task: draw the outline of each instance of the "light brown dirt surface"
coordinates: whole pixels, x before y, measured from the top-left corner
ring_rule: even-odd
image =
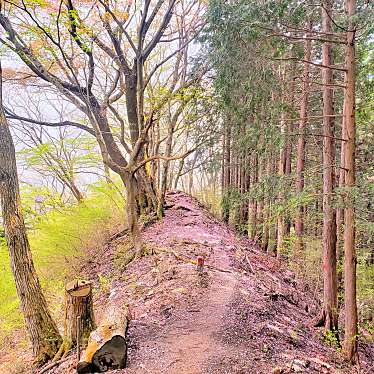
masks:
[[[132,315],[128,334],[128,368],[112,372],[127,374],[164,374],[263,373],[357,373],[357,369],[348,367],[342,362],[337,348],[331,347],[322,342],[321,331],[310,326],[310,322],[317,313],[319,307],[317,302],[299,279],[280,262],[268,255],[261,253],[253,243],[236,235],[227,225],[214,218],[194,199],[183,193],[168,194],[165,218],[148,226],[143,232],[144,244],[151,254],[136,260],[125,267],[120,264],[128,239],[124,237],[115,238],[99,251],[95,249],[90,256],[90,260],[82,269],[82,273],[93,281],[100,291],[96,293],[95,309],[99,320],[107,302],[116,303],[120,308],[128,304]],[[374,373],[374,346],[360,341],[361,361],[361,374]],[[53,369],[48,373],[75,373],[74,358]],[[198,256],[204,256],[206,266],[202,274],[197,271],[194,262]]]

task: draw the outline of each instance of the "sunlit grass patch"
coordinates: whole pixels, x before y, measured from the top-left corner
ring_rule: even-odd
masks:
[[[65,277],[77,275],[78,270],[77,265],[86,248],[95,247],[104,240],[104,232],[109,230],[114,223],[123,218],[123,199],[116,189],[103,185],[96,185],[91,187],[89,195],[83,203],[51,210],[35,221],[32,228],[28,232],[30,244],[36,269],[47,298],[52,313],[56,318],[61,312],[61,307],[63,296],[63,286]],[[14,282],[10,267],[9,255],[6,247],[3,242],[0,247],[0,324],[0,340],[22,326],[23,322],[20,310]]]

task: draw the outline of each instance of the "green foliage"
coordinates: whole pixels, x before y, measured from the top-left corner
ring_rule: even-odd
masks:
[[[221,203],[223,204],[224,199],[221,199],[221,194],[217,193],[216,189],[207,187],[207,188],[201,191],[197,192],[196,196],[216,217],[220,217],[221,209]]]
[[[371,328],[374,328],[374,265],[368,264],[366,256],[366,251],[362,250],[358,258],[357,271],[357,276],[358,304],[360,308],[360,317],[362,322],[371,321]]]
[[[339,351],[341,350],[341,346],[338,338],[338,334],[335,332],[330,330],[326,330],[323,335],[323,339],[325,343]]]
[[[17,152],[17,156],[24,162],[26,167],[43,173],[43,175],[52,175],[57,178],[61,175],[65,174],[72,179],[78,174],[91,168],[96,168],[101,161],[100,155],[97,151],[97,145],[94,139],[86,134],[81,134],[77,137],[75,133],[66,133],[58,138],[53,138],[48,135],[35,145],[26,147]]]
[[[30,195],[24,190],[22,195],[27,219],[30,211],[35,216],[27,221],[33,226],[28,231],[30,244],[36,269],[54,314],[58,314],[61,307],[64,280],[66,276],[72,277],[79,270],[75,268],[80,257],[84,255],[84,250],[90,247],[94,247],[105,239],[104,235],[118,218],[123,216],[123,199],[116,189],[105,184],[100,183],[90,186],[90,194],[84,202],[78,205],[52,207],[48,206],[48,210],[42,215],[37,216],[31,205],[35,191],[35,189],[31,189]],[[0,338],[22,325],[22,317],[18,309],[18,302],[7,249],[4,243],[0,247],[0,275],[1,279],[0,288],[1,301],[0,306]]]
[[[104,275],[100,274],[98,274],[99,279],[99,283],[100,289],[104,292],[109,292],[111,284],[111,282],[109,278]]]

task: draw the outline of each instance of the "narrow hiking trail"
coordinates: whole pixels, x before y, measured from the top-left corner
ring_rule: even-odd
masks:
[[[319,330],[310,327],[309,322],[318,310],[318,304],[313,295],[293,273],[277,260],[262,253],[249,241],[236,235],[229,227],[212,216],[194,199],[183,193],[169,193],[167,199],[167,206],[165,218],[148,226],[142,233],[145,246],[154,253],[137,260],[124,267],[120,263],[128,240],[124,237],[115,237],[99,250],[94,249],[87,264],[83,266],[82,273],[93,281],[102,290],[95,299],[95,309],[98,319],[108,303],[115,303],[120,307],[125,304],[129,305],[132,317],[128,334],[129,347],[127,368],[112,373],[136,374],[145,373],[195,374],[232,373],[356,373],[342,363],[336,349],[322,343]],[[361,349],[361,373],[373,373],[374,346],[362,344]],[[74,373],[74,363],[71,359],[48,373]],[[207,265],[203,274],[198,273],[193,262],[198,256],[203,256]]]

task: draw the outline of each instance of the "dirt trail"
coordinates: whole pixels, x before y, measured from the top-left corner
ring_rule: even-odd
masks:
[[[96,250],[89,263],[82,270],[98,287],[103,278],[111,279],[107,291],[98,293],[95,304],[98,319],[107,301],[114,302],[120,307],[124,304],[129,304],[133,316],[128,333],[128,368],[112,372],[131,374],[203,374],[226,373],[270,374],[278,367],[278,373],[356,373],[355,369],[348,368],[341,361],[336,349],[322,343],[319,330],[311,328],[308,323],[320,306],[299,279],[277,260],[261,252],[247,239],[238,237],[227,225],[214,218],[194,199],[183,193],[168,194],[165,218],[147,227],[143,232],[144,244],[155,253],[135,261],[124,268],[120,263],[128,240],[124,237],[110,242],[100,252]],[[361,344],[362,373],[373,373],[374,346],[367,344]],[[203,256],[209,266],[201,276],[192,262],[197,256]],[[49,373],[74,373],[74,363],[70,361]]]
[[[141,364],[138,372],[157,373],[186,373],[195,374],[202,373],[213,353],[223,355],[225,348],[214,336],[223,325],[223,320],[227,305],[231,298],[234,291],[235,279],[230,275],[225,274],[218,280],[214,280],[208,295],[204,295],[204,302],[199,305],[195,305],[200,309],[190,309],[186,311],[192,315],[192,323],[190,318],[182,319],[171,325],[165,333],[159,336],[154,340],[154,344],[158,347],[158,352],[162,347],[163,357],[157,355],[146,363]]]
[[[140,343],[136,360],[130,359],[129,369],[122,372],[147,373],[184,373],[197,374],[203,372],[213,353],[224,355],[225,347],[214,335],[224,326],[224,318],[234,293],[237,280],[235,274],[224,272],[230,269],[231,262],[224,245],[229,244],[232,239],[231,235],[227,238],[228,230],[210,225],[212,218],[207,219],[206,214],[189,196],[178,195],[169,195],[168,203],[171,208],[167,210],[164,221],[160,225],[160,231],[154,227],[145,233],[146,241],[169,247],[175,251],[181,243],[188,247],[190,245],[192,249],[185,251],[186,257],[196,259],[196,254],[202,254],[211,266],[219,270],[206,271],[202,274],[197,273],[194,265],[189,264],[184,272],[185,284],[197,288],[198,293],[190,296],[187,308],[174,311],[175,316],[162,331],[144,345]]]

